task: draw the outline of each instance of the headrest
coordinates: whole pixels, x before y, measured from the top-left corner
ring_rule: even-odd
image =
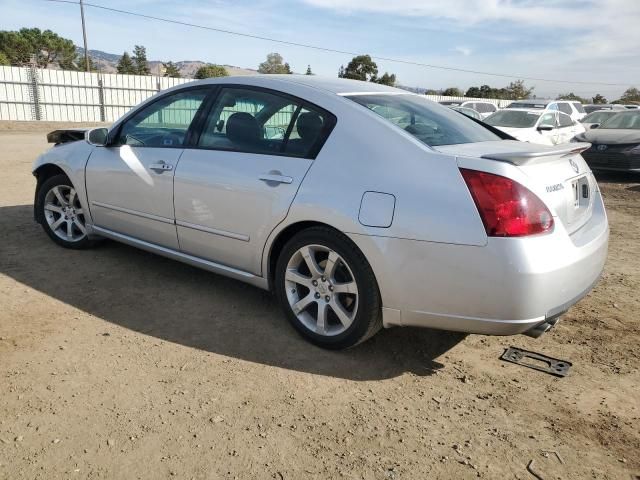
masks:
[[[299,115],[296,124],[296,129],[301,139],[312,141],[317,138],[323,126],[322,119],[320,115],[314,112],[306,112]]]
[[[226,128],[226,134],[228,139],[235,143],[257,143],[261,137],[259,124],[253,116],[245,112],[238,112],[231,115],[227,121]]]

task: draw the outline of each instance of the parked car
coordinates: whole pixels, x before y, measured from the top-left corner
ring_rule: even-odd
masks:
[[[589,114],[595,111],[605,110],[622,111],[626,109],[623,105],[615,104],[590,104],[582,106],[588,115]]]
[[[526,100],[518,100],[513,102],[506,107],[508,109],[531,109],[547,111],[558,111],[568,115],[575,121],[580,121],[587,113],[580,102],[560,100],[528,99]]]
[[[580,121],[586,130],[588,130],[592,128],[596,128],[605,121],[609,118],[616,114],[620,112],[620,110],[603,110],[590,113]],[[621,111],[626,111],[625,109]]]
[[[453,110],[468,116],[469,117],[474,118],[478,120],[482,120],[483,119],[482,115],[475,110],[465,107],[451,106],[450,108]]]
[[[498,112],[485,119],[486,123],[495,127],[521,141],[546,145],[555,145],[569,142],[574,136],[586,130],[579,122],[573,121],[568,115],[555,111],[509,108]]]
[[[589,130],[583,134],[576,136],[575,142],[591,142],[591,147],[584,152],[583,156],[592,169],[597,170],[631,171],[640,173],[640,111],[632,110],[618,113],[612,116],[601,124],[598,128]]]
[[[499,109],[494,103],[487,101],[469,100],[471,101],[440,101],[439,103],[446,106],[453,107],[462,107],[472,109],[479,113],[483,119],[495,112],[499,110]]]
[[[557,322],[560,315],[589,292],[601,273],[607,252],[608,222],[596,181],[579,153],[587,144],[548,147],[509,140],[501,132],[413,93],[367,82],[311,76],[267,75],[210,79],[181,85],[160,93],[135,108],[109,128],[87,130],[85,140],[73,141],[79,132],[54,131],[47,138],[56,145],[35,161],[36,190],[35,217],[51,240],[67,248],[88,248],[100,237],[118,241],[273,291],[293,327],[310,341],[327,348],[345,348],[366,340],[383,326],[418,326],[485,334],[539,336]],[[267,138],[265,126],[283,126],[285,138]],[[91,261],[85,255],[72,261]]]

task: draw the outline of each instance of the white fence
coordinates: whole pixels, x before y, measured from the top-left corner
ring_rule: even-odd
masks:
[[[23,121],[36,120],[78,122],[113,122],[139,103],[161,90],[191,81],[186,79],[164,77],[91,73],[24,67],[0,66],[0,120],[14,120]],[[471,101],[476,100],[489,101],[501,108],[507,106],[512,100],[426,95],[426,98],[436,101]]]
[[[159,91],[192,80],[166,77],[90,73],[22,67],[12,67],[0,66],[0,120],[36,120],[78,122],[112,122],[124,114],[131,108]]]

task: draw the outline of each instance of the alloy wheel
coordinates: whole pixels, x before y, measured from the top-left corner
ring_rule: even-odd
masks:
[[[45,196],[44,205],[44,216],[49,227],[54,234],[61,239],[68,242],[77,242],[86,237],[85,216],[77,194],[73,187],[66,185],[56,185],[49,190]]]
[[[333,336],[341,334],[349,328],[355,319],[358,309],[358,287],[352,271],[348,264],[336,251],[321,245],[306,245],[295,252],[288,262],[285,277],[285,289],[289,305],[300,322],[309,330],[323,336]]]

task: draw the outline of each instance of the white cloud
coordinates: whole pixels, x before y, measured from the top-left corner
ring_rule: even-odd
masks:
[[[469,47],[461,46],[456,46],[453,50],[463,55],[463,56],[467,56],[471,55],[472,51]]]

